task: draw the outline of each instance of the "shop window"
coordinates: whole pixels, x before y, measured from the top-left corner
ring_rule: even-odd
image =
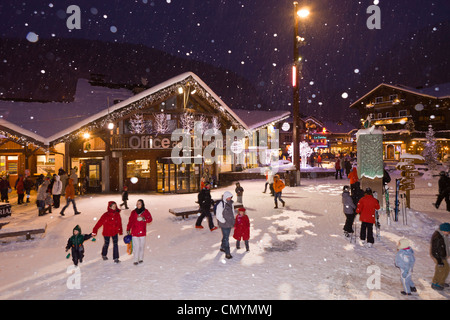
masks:
[[[45,176],[49,174],[52,175],[55,173],[55,155],[37,155],[37,174],[42,174]]]
[[[138,178],[150,178],[150,160],[135,160],[131,161],[127,161],[127,178],[137,177]]]
[[[399,117],[403,117],[407,116],[407,110],[400,110],[399,113]]]
[[[0,172],[2,173],[6,172],[6,156],[0,156]]]

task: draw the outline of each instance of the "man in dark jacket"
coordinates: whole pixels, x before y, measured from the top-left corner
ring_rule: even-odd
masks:
[[[213,201],[211,197],[210,190],[210,182],[206,181],[202,190],[199,192],[198,197],[198,201],[200,208],[201,215],[197,219],[195,227],[199,229],[203,229],[202,225],[201,225],[204,218],[207,217],[209,225],[210,230],[213,231],[217,229],[214,225],[211,213],[211,208],[213,204]]]
[[[445,282],[450,270],[447,260],[450,250],[448,236],[450,233],[450,223],[444,223],[439,226],[439,229],[434,232],[432,236],[431,243],[431,254],[434,259],[436,263],[435,272],[432,282],[432,288],[436,290],[444,290],[444,287],[448,286]]]
[[[434,204],[437,210],[438,209],[443,199],[445,199],[447,212],[448,211],[450,211],[450,179],[447,174],[443,171],[441,171],[440,174],[440,178],[438,182],[438,189],[439,193],[435,204]]]

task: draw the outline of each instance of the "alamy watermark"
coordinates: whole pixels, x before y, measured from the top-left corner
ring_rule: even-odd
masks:
[[[230,165],[253,165],[260,166],[271,165],[273,173],[278,170],[279,148],[279,130],[272,127],[269,129],[262,129],[257,132],[251,132],[241,129],[227,129],[225,137],[223,136],[222,132],[216,129],[210,129],[203,131],[198,129],[200,126],[195,125],[193,135],[190,131],[182,129],[177,129],[171,133],[171,141],[175,143],[171,153],[172,162],[178,165],[182,163],[189,164],[202,164],[204,161],[209,164]]]
[[[371,275],[367,278],[366,284],[367,288],[371,290],[380,290],[381,288],[381,270],[378,266],[374,265],[371,265],[367,267],[366,273]]]

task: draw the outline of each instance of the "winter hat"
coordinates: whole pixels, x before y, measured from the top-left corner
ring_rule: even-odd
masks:
[[[397,249],[402,250],[400,249],[404,249],[410,247],[410,243],[408,239],[402,239],[398,241]]]
[[[450,223],[444,223],[439,226],[439,230],[447,232],[450,232]]]
[[[247,210],[244,208],[239,208],[238,211],[242,211],[244,212]]]

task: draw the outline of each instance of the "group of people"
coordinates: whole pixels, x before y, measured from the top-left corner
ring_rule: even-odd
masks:
[[[341,180],[342,178],[343,180],[344,173],[344,171],[347,178],[352,170],[352,166],[351,159],[348,155],[344,156],[341,155],[335,158],[335,171],[336,169],[335,175],[335,179],[338,179],[338,174]]]
[[[224,192],[221,199],[216,202],[212,199],[210,192],[211,184],[207,181],[205,181],[201,190],[198,195],[198,203],[200,207],[200,214],[195,223],[195,228],[199,229],[203,229],[202,222],[204,218],[207,218],[210,231],[213,231],[219,229],[214,224],[211,210],[213,210],[222,233],[222,237],[220,251],[224,252],[227,259],[232,259],[229,241],[232,228],[234,228],[233,238],[236,239],[236,248],[240,250],[240,241],[244,240],[246,251],[249,251],[250,223],[248,216],[246,214],[246,209],[242,207],[238,209],[238,213],[235,218],[235,210],[233,198],[233,194],[229,191]],[[242,199],[244,190],[238,181],[235,190],[237,197],[237,202],[242,204],[243,199]]]
[[[18,200],[17,204],[19,205],[30,202],[30,194],[34,184],[29,176],[24,177],[21,173],[17,179],[14,187],[16,191],[18,196]],[[12,189],[7,176],[3,176],[0,182],[0,187],[1,201],[4,202],[9,203],[9,195],[12,191]],[[27,195],[26,202],[24,200],[25,194]]]
[[[361,188],[355,168],[348,176],[350,180],[350,187],[347,185],[343,187],[342,199],[343,209],[346,219],[344,226],[344,234],[347,238],[354,232],[353,225],[356,214],[360,215],[361,226],[360,237],[366,247],[372,247],[374,243],[373,226],[377,223],[376,218],[377,211],[380,207],[379,203],[369,187],[363,192]],[[447,259],[450,254],[450,244],[448,238],[450,231],[450,223],[442,223],[434,233],[431,238],[431,254],[436,264],[435,271],[432,281],[432,288],[440,291],[449,286],[445,282],[450,271]],[[400,294],[409,295],[417,290],[412,279],[412,273],[415,261],[414,252],[408,239],[402,239],[398,242],[397,249],[397,253],[395,257],[395,266],[399,268],[401,272],[400,278],[403,288]],[[448,208],[448,175],[441,173],[438,199],[440,201],[435,204],[437,209],[442,199],[446,199]],[[389,174],[384,169],[383,184],[386,185],[390,180]]]
[[[107,210],[98,221],[90,234],[82,234],[79,224],[73,229],[73,233],[68,240],[66,247],[66,251],[71,250],[72,260],[75,266],[83,261],[85,249],[83,243],[89,239],[96,236],[100,228],[102,228],[102,235],[104,239],[104,243],[101,253],[102,260],[108,260],[108,250],[112,239],[113,249],[113,261],[119,264],[119,248],[118,243],[119,239],[119,235],[123,235],[122,221],[119,209],[116,202],[109,200]],[[143,263],[147,230],[147,225],[153,221],[152,215],[146,208],[143,200],[139,199],[136,204],[136,208],[131,212],[126,229],[126,233],[132,237],[132,252],[134,261],[133,264],[136,265]]]
[[[275,203],[274,209],[278,209],[278,200],[281,202],[283,207],[285,207],[285,202],[282,198],[282,191],[285,187],[285,183],[281,180],[279,175],[273,173],[273,172],[270,167],[265,171],[266,182],[265,183],[265,187],[263,193],[267,193],[267,188],[269,185],[269,189],[271,194],[274,198],[274,205]]]

